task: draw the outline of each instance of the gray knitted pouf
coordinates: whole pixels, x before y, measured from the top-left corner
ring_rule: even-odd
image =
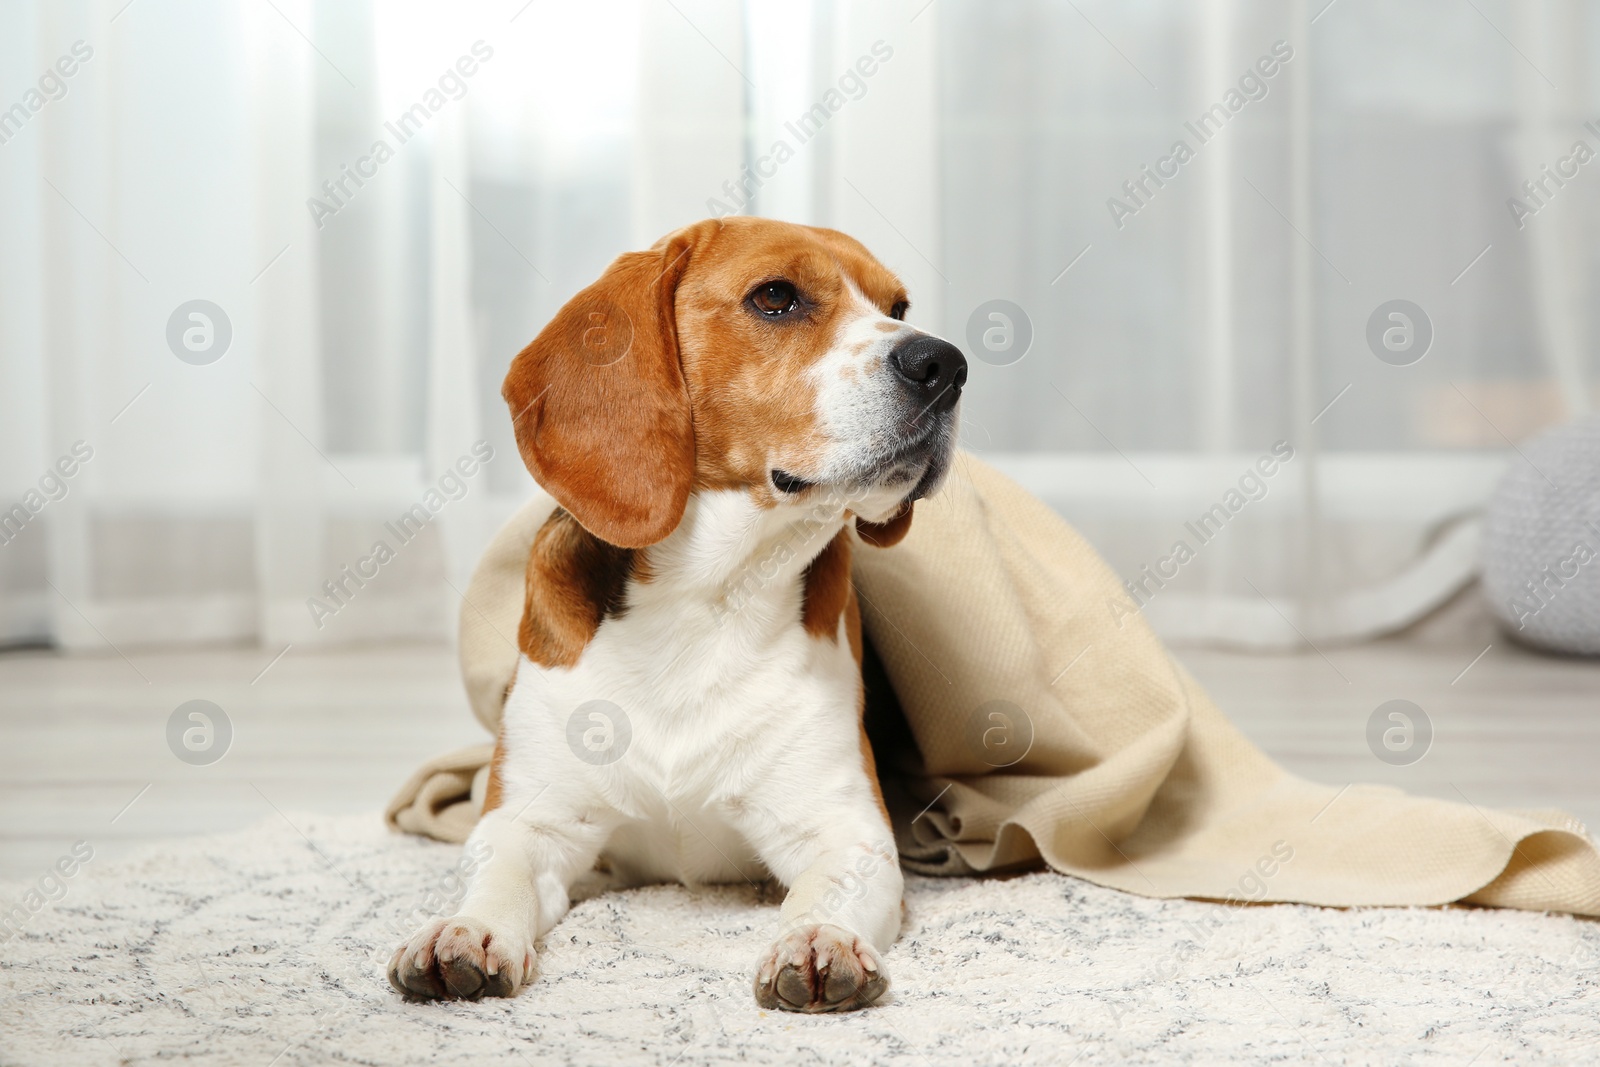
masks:
[[[1514,637],[1529,644],[1559,652],[1600,656],[1600,415],[1591,415],[1547,432],[1521,447],[1525,459],[1515,456],[1489,502],[1485,521],[1483,587],[1495,614]]]

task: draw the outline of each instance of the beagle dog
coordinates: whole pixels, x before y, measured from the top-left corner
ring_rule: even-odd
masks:
[[[613,263],[595,283],[575,296],[513,361],[503,388],[524,463],[559,505],[535,536],[528,562],[518,668],[505,703],[483,811],[468,844],[486,854],[454,917],[429,922],[393,954],[388,973],[395,990],[414,999],[511,996],[534,977],[536,944],[563,916],[580,877],[612,888],[671,881],[693,884],[774,878],[788,887],[775,938],[754,966],[754,994],[761,1007],[813,1012],[857,1009],[877,999],[889,985],[881,955],[899,935],[903,878],[864,729],[861,622],[850,567],[857,541],[881,551],[906,535],[915,501],[937,488],[951,464],[966,361],[955,346],[906,323],[907,289],[858,242],[838,232],[746,216],[697,222]]]

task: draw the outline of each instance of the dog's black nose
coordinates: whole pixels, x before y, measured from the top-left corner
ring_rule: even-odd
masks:
[[[889,359],[894,370],[922,399],[929,408],[944,411],[954,407],[967,378],[967,361],[959,349],[949,342],[927,335],[918,335],[890,350]]]

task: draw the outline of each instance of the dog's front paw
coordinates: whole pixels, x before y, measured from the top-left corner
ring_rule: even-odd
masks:
[[[510,997],[533,976],[534,951],[531,942],[516,945],[514,938],[504,936],[481,921],[465,916],[431,921],[394,953],[387,970],[391,986],[410,999],[478,999],[485,995]]]
[[[825,924],[800,927],[779,939],[761,960],[754,982],[755,996],[761,1007],[811,1013],[854,1010],[872,1003],[888,988],[889,980],[875,949],[866,941],[835,925]]]

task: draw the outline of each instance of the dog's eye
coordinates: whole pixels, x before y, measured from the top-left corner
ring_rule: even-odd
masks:
[[[767,317],[780,317],[794,311],[799,305],[798,297],[794,286],[785,280],[765,283],[752,292],[748,301],[755,310]]]
[[[903,300],[895,303],[891,308],[889,314],[892,319],[899,320],[903,320],[909,309],[909,302]]]

